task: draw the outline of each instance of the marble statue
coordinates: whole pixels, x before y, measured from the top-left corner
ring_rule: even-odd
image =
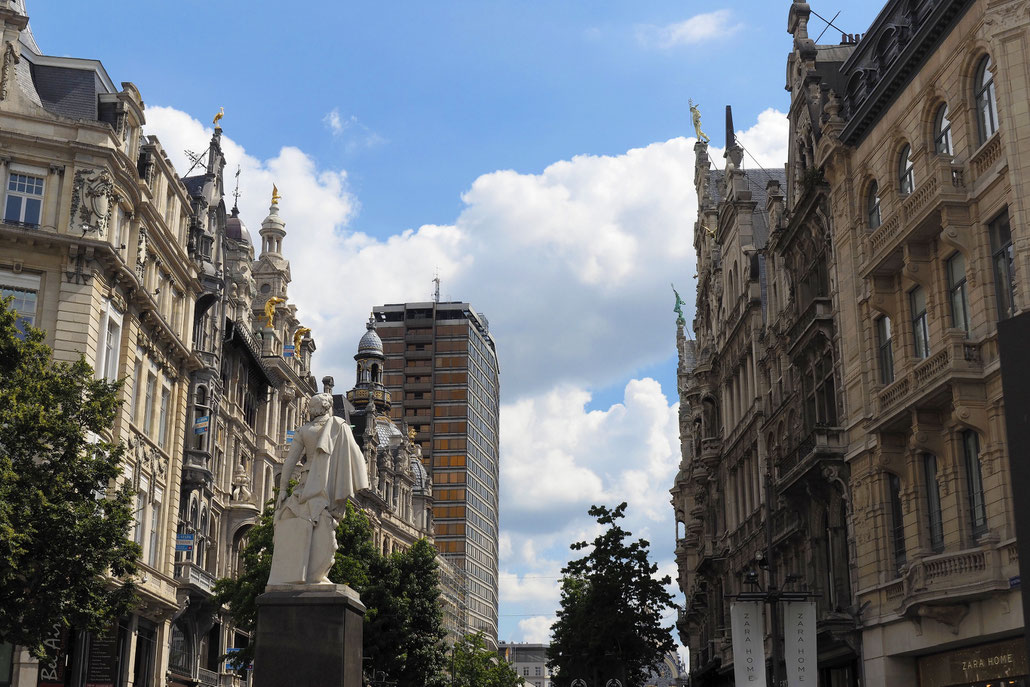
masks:
[[[327,575],[332,566],[337,548],[335,530],[345,512],[347,499],[359,491],[369,487],[365,461],[346,420],[332,415],[332,396],[323,392],[311,397],[308,408],[309,421],[297,430],[284,464],[280,483],[282,487],[274,516],[274,543],[272,563],[268,585],[310,585],[331,584]],[[297,482],[288,497],[286,486],[292,479]]]

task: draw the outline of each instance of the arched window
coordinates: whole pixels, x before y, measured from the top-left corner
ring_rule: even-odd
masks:
[[[381,378],[380,369],[379,365],[374,363],[372,366],[372,382],[377,383],[381,383]]]
[[[870,230],[878,228],[881,223],[881,200],[879,195],[877,182],[873,181],[870,185],[867,196],[867,212],[868,226]]]
[[[914,173],[914,167],[911,158],[911,146],[906,144],[902,149],[899,155],[898,162],[898,169],[899,191],[902,195],[910,194],[914,189],[915,184]]]
[[[949,155],[953,154],[952,138],[948,107],[947,103],[942,103],[938,109],[935,117],[934,130],[934,142],[935,152],[940,155]]]
[[[990,70],[991,64],[990,56],[986,55],[980,62],[976,70],[975,85],[975,91],[978,125],[979,143],[982,144],[999,129],[995,89],[993,81],[993,75]]]

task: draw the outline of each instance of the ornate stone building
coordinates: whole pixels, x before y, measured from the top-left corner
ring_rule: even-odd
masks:
[[[816,45],[809,35],[810,5],[793,2],[787,23],[795,43],[787,64],[790,146],[786,183],[767,181],[767,218],[770,231],[758,272],[762,316],[754,350],[755,420],[740,410],[738,383],[722,369],[737,353],[719,332],[730,304],[713,291],[713,275],[725,290],[741,291],[725,245],[710,246],[724,236],[725,195],[714,224],[705,196],[707,165],[699,165],[697,342],[679,334],[683,462],[672,492],[678,523],[677,556],[686,603],[680,622],[681,637],[692,647],[692,684],[717,684],[729,676],[728,623],[720,594],[739,591],[740,564],[766,585],[812,593],[817,600],[820,683],[836,686],[864,684],[978,685],[1002,678],[1023,685],[1029,670],[1021,638],[1023,627],[997,344],[997,322],[1027,309],[1027,234],[1021,220],[1027,182],[1020,160],[1030,133],[1026,42],[1030,31],[1030,3],[956,0],[890,1],[863,36],[843,36],[839,45]],[[739,546],[739,503],[749,496],[723,468],[734,439],[757,421],[758,471],[767,491],[768,534]]]
[[[194,349],[203,364],[192,375],[186,434],[186,447],[177,532],[176,576],[180,606],[172,628],[168,676],[170,685],[214,685],[233,680],[233,673],[219,657],[229,649],[247,645],[249,636],[232,628],[212,602],[214,580],[239,573],[239,556],[248,532],[271,497],[293,431],[303,420],[307,399],[318,390],[309,369],[315,346],[308,329],[300,326],[294,305],[288,304],[289,264],[282,252],[286,231],[275,197],[260,230],[261,250],[256,259],[251,235],[235,208],[226,217],[222,185],[221,129],[216,128],[208,152],[207,173],[183,179],[191,193],[198,220],[192,229],[194,257],[211,284],[198,301],[194,322]]]
[[[0,181],[4,193],[0,226],[0,293],[11,296],[24,322],[44,329],[57,359],[71,361],[83,354],[102,378],[127,380],[121,390],[121,412],[110,431],[111,438],[127,443],[123,476],[137,491],[137,523],[132,534],[142,551],[138,607],[100,634],[56,626],[52,641],[61,647],[56,660],[40,665],[19,648],[13,652],[13,665],[0,665],[0,674],[10,671],[13,684],[37,686],[51,677],[71,686],[108,679],[142,685],[163,684],[172,619],[180,608],[173,564],[175,519],[180,499],[184,431],[190,375],[199,363],[190,346],[193,312],[201,290],[199,266],[190,258],[189,229],[195,218],[189,195],[155,137],[143,137],[144,109],[140,93],[130,82],[116,86],[99,61],[45,55],[32,36],[24,3],[0,1]]]
[[[795,2],[789,23],[795,45],[791,84],[824,94],[810,110],[825,128],[811,160],[825,176],[839,302],[841,402],[845,412],[853,552],[853,586],[862,629],[862,665],[865,684],[968,684],[1002,677],[1027,679],[1026,655],[1020,642],[1005,642],[1023,633],[1004,417],[997,344],[997,322],[1030,307],[1024,201],[1030,180],[1020,161],[1028,148],[1030,2],[938,0],[888,3],[831,79],[819,79],[821,50],[807,37],[808,6]],[[995,655],[1012,656],[1009,665],[992,662]]]

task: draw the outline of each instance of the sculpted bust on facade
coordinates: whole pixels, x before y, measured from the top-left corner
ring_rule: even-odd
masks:
[[[307,585],[330,584],[327,574],[332,566],[336,549],[335,530],[345,511],[347,499],[369,486],[364,458],[345,419],[332,415],[332,397],[325,393],[312,396],[308,407],[309,421],[297,431],[284,465],[280,484],[282,488],[274,517],[274,551],[268,585]],[[287,487],[292,479],[297,483],[288,497]]]

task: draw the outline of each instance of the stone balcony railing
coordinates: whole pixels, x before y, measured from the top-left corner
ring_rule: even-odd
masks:
[[[817,426],[791,451],[780,461],[777,467],[777,486],[782,489],[796,482],[805,474],[824,459],[830,459],[839,460],[844,452],[845,432],[841,428],[826,426]]]
[[[965,202],[966,189],[961,165],[954,165],[947,157],[937,157],[931,160],[930,173],[912,192],[895,203],[896,209],[886,216],[880,226],[868,233],[863,246],[865,259],[863,273],[867,276],[872,272],[891,254],[916,233],[924,229],[929,235],[939,231],[939,223],[933,222],[928,226],[927,218],[945,202]]]
[[[942,384],[950,381],[952,375],[960,373],[979,373],[982,369],[979,346],[966,340],[964,331],[959,330],[948,330],[941,348],[900,376],[892,383],[877,393],[877,411],[881,419],[885,419],[898,410],[922,396],[933,391]]]
[[[962,603],[964,599],[978,597],[987,592],[1008,589],[1010,576],[1018,573],[1018,559],[1014,541],[999,543],[990,540],[975,548],[919,557],[911,562],[897,579],[860,591],[860,601],[871,601],[877,608],[881,616],[893,613],[902,615],[918,604]]]
[[[791,326],[789,332],[789,339],[792,349],[796,347],[799,342],[806,338],[806,334],[817,321],[821,322],[832,320],[832,300],[828,297],[815,297],[801,315]]]
[[[215,576],[190,561],[175,562],[175,579],[178,583],[188,585],[198,590],[207,594],[213,594],[213,590],[215,582]]]
[[[979,180],[981,176],[992,168],[996,162],[1000,159],[1003,152],[1002,137],[999,131],[979,149],[974,154],[970,161],[970,168],[974,182]]]

